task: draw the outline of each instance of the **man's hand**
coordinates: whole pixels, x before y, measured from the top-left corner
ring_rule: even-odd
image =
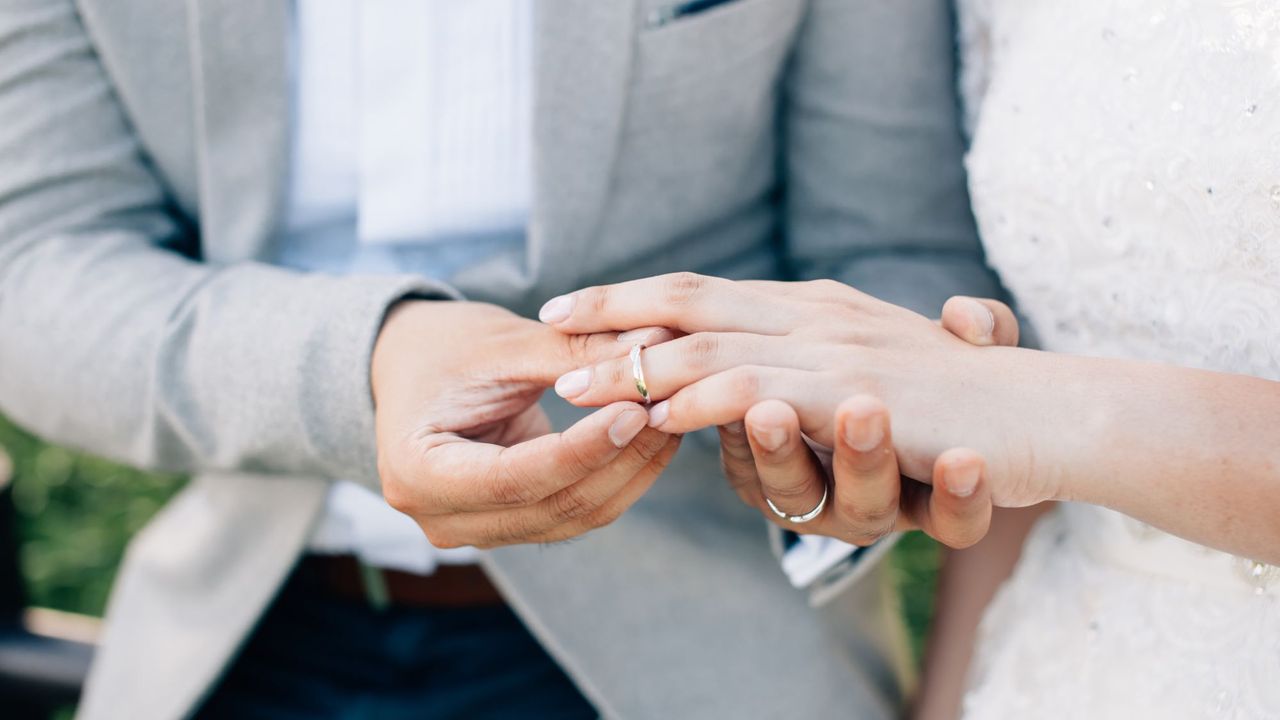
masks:
[[[492,305],[464,302],[405,301],[391,309],[372,352],[371,382],[375,400],[379,472],[388,504],[416,520],[434,546],[446,548],[468,545],[484,548],[510,544],[564,540],[612,522],[644,493],[674,456],[680,439],[646,427],[647,411],[634,402],[617,402],[604,407],[562,433],[550,434],[550,423],[537,404],[544,390],[568,369],[625,355],[634,341],[662,342],[663,330],[640,331],[621,342],[615,334],[571,337]]]
[[[992,512],[991,492],[983,481],[986,466],[981,456],[971,450],[951,449],[941,454],[934,463],[931,485],[901,476],[892,441],[889,412],[879,400],[867,395],[851,397],[838,407],[834,423],[838,432],[829,474],[802,439],[799,417],[793,408],[781,401],[769,400],[751,407],[743,422],[719,427],[722,463],[730,485],[745,503],[756,508],[782,527],[800,532],[826,535],[865,547],[892,532],[919,529],[943,544],[956,549],[972,546],[986,535]],[[976,346],[1017,345],[1019,333],[1016,317],[1002,302],[955,296],[945,304],[940,324],[952,334]],[[833,486],[826,510],[811,522],[799,525],[777,517],[764,502],[766,498],[787,515],[802,515],[819,505],[831,474]]]

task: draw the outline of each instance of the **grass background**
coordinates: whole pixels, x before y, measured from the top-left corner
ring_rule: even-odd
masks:
[[[146,473],[39,441],[0,417],[0,446],[6,449],[13,460],[16,477],[13,492],[21,550],[21,561],[31,603],[36,606],[98,616],[102,614],[114,575],[127,542],[184,483],[183,476]],[[918,657],[932,607],[933,585],[939,554],[934,542],[915,532],[896,546],[891,561]]]

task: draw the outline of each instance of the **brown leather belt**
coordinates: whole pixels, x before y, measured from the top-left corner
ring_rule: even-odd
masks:
[[[369,568],[350,555],[308,555],[302,561],[300,569],[333,594],[344,599],[377,605],[386,604],[395,607],[441,608],[461,608],[505,605],[505,600],[478,565],[440,565],[432,575],[419,575],[400,571]],[[373,574],[374,582],[381,585],[377,593],[371,593],[369,572]]]

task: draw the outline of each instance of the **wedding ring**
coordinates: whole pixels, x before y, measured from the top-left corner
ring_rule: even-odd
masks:
[[[780,510],[769,498],[765,498],[766,503],[770,509],[776,516],[794,524],[803,524],[811,521],[820,515],[824,509],[828,499],[829,489],[829,485],[824,484],[824,491],[821,499],[815,508],[806,513],[798,515],[790,515]]]
[[[641,355],[643,344],[635,344],[630,351],[630,358],[632,365],[632,372],[636,388],[645,404],[650,403],[650,397],[642,366]]]

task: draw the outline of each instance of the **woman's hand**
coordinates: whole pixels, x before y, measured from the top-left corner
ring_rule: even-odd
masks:
[[[664,401],[650,408],[652,426],[675,433],[742,420],[750,409],[765,400],[779,399],[794,408],[804,432],[823,446],[836,447],[839,402],[858,394],[881,398],[894,415],[897,458],[902,473],[920,482],[933,483],[935,465],[947,448],[972,447],[988,460],[992,496],[997,505],[1021,506],[1056,497],[1052,473],[1034,473],[1028,428],[1036,414],[1035,403],[1022,393],[1036,378],[1008,355],[1025,351],[1004,348],[976,349],[924,317],[830,281],[802,283],[738,282],[689,274],[677,274],[587,289],[550,301],[540,314],[543,320],[565,333],[590,333],[655,325],[670,327],[688,335],[643,352],[643,366],[652,399]],[[577,405],[591,406],[637,397],[630,360],[618,359],[568,373],[557,382],[557,391]]]
[[[767,518],[784,528],[834,537],[856,545],[870,545],[892,532],[919,529],[943,544],[956,549],[969,547],[986,535],[993,514],[989,488],[981,478],[986,465],[974,452],[961,449],[946,450],[934,464],[932,485],[901,477],[893,447],[888,410],[875,398],[860,396],[845,401],[836,411],[837,441],[826,468],[802,438],[798,415],[787,403],[769,399],[749,409],[743,421],[719,426],[722,465],[729,484],[746,504],[759,510]],[[945,303],[940,326],[970,344],[1016,346],[1019,332],[1016,318],[1006,305],[995,301],[956,297]],[[802,516],[819,505],[826,492],[831,493],[822,513],[802,527],[778,515],[765,500],[789,516]]]

